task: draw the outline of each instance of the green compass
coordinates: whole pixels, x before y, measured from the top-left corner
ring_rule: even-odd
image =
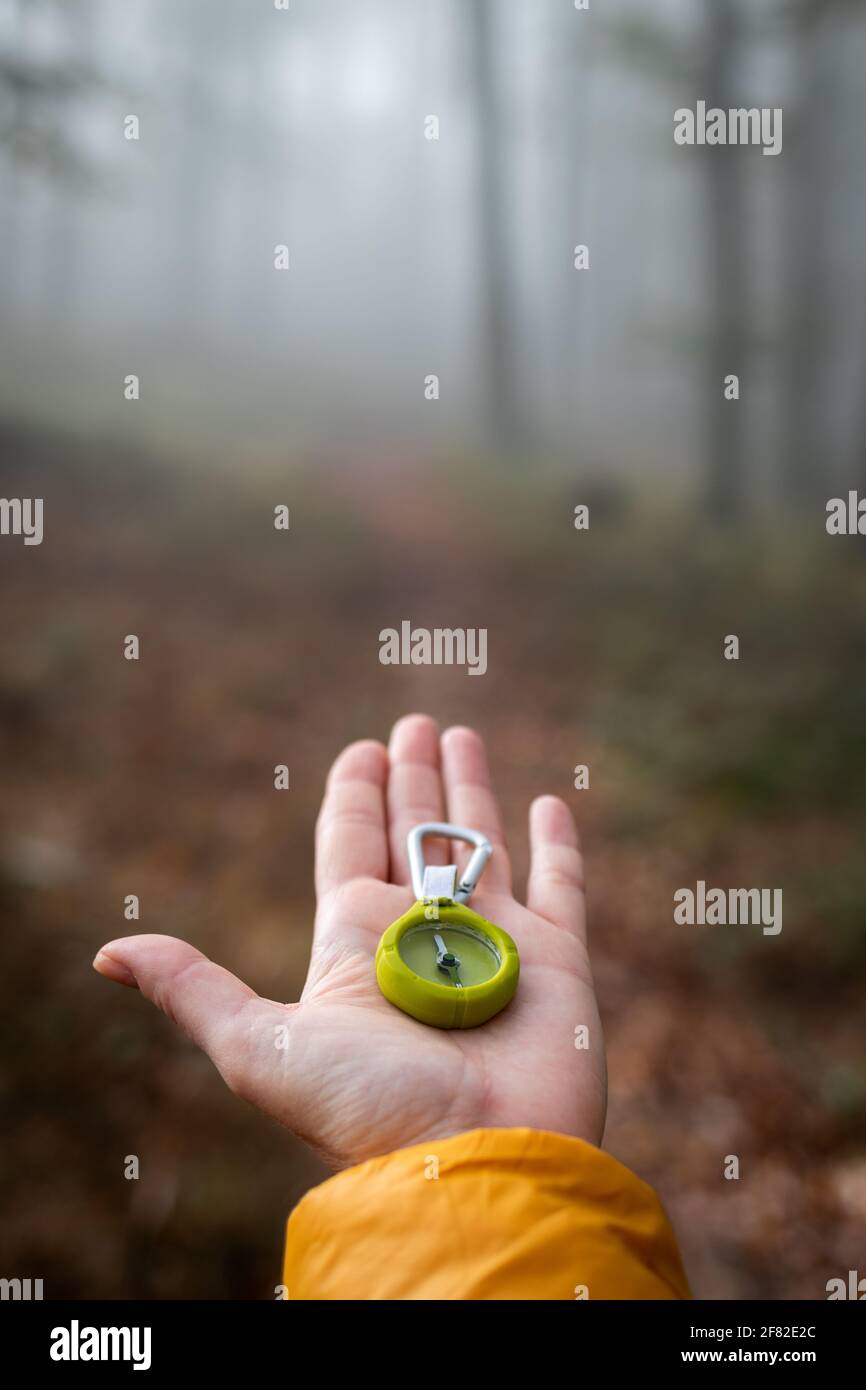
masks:
[[[507,1006],[516,990],[519,974],[519,955],[512,937],[465,905],[492,852],[492,846],[480,833],[447,823],[430,822],[415,827],[408,837],[409,860],[418,901],[384,932],[376,952],[377,983],[389,1002],[421,1022],[441,1028],[467,1028],[483,1024]],[[476,848],[458,884],[456,866],[425,866],[423,859],[423,838],[433,835],[468,841]]]

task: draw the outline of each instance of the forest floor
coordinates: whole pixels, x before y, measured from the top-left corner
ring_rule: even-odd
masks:
[[[809,529],[753,521],[722,537],[686,511],[655,511],[609,488],[592,498],[573,483],[486,476],[481,466],[358,465],[348,473],[322,459],[280,468],[175,474],[149,460],[6,428],[2,442],[2,493],[45,497],[45,542],[36,549],[5,538],[0,549],[0,727],[5,765],[0,835],[4,1143],[1,1156],[3,1271],[44,1277],[47,1297],[270,1298],[278,1281],[284,1216],[321,1169],[299,1144],[226,1093],[210,1064],[143,1000],[105,984],[89,968],[98,945],[132,928],[121,913],[127,893],[141,897],[141,928],[184,936],[270,998],[296,998],[305,974],[312,918],[312,828],[328,764],[349,739],[386,736],[393,719],[413,709],[475,726],[487,737],[520,882],[526,870],[526,804],[544,790],[569,798],[581,825],[587,864],[591,947],[609,1053],[611,1095],[606,1147],[658,1189],[677,1227],[694,1291],[703,1298],[824,1298],[826,1281],[863,1267],[866,1214],[866,1081],[862,1021],[866,960],[866,573],[862,540],[826,537],[820,511]],[[480,680],[452,668],[382,667],[377,634],[406,618],[418,626],[487,627],[488,673]],[[675,925],[672,894],[702,879],[710,886],[783,888],[784,929]],[[573,505],[592,502],[590,531],[573,531]],[[291,791],[273,791],[275,764],[290,765]],[[276,503],[292,507],[289,533],[272,527]],[[141,637],[140,662],[122,660],[127,633]],[[723,660],[723,638],[739,635],[740,661]],[[590,766],[590,789],[573,790],[574,765]],[[122,1176],[129,1154],[141,1160],[137,1183]],[[727,1155],[739,1157],[739,1180],[724,1179]]]

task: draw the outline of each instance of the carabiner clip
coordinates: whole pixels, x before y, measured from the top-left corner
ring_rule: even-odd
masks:
[[[481,833],[468,828],[446,823],[428,822],[414,827],[408,835],[407,846],[413,889],[419,901],[447,901],[466,903],[475,889],[493,850],[492,843]],[[458,884],[456,865],[444,866],[427,866],[424,861],[423,841],[428,835],[464,841],[476,847]]]

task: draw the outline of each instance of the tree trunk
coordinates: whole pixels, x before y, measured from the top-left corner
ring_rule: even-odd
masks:
[[[828,260],[824,250],[824,222],[828,203],[825,176],[828,153],[833,150],[833,78],[825,52],[822,18],[816,10],[808,14],[797,35],[797,104],[786,130],[785,153],[787,176],[786,221],[785,327],[781,474],[789,502],[796,507],[806,506],[826,489],[826,445],[822,447],[821,409],[827,340]]]
[[[526,449],[525,428],[520,401],[522,394],[515,362],[516,339],[512,315],[512,276],[509,263],[507,227],[511,222],[504,198],[501,119],[496,94],[494,39],[491,0],[471,0],[468,17],[476,118],[478,209],[481,310],[481,361],[479,374],[487,432],[500,456],[516,458]]]
[[[741,161],[744,153],[739,147],[722,146],[707,147],[702,153],[706,171],[708,208],[707,233],[711,292],[712,334],[708,356],[708,376],[706,507],[712,516],[722,521],[736,520],[745,510],[742,404],[724,398],[724,378],[730,374],[742,375],[745,369],[746,265]],[[727,110],[740,104],[734,98],[734,78],[739,41],[737,8],[732,0],[707,0],[706,57],[703,70],[703,92],[708,106]]]

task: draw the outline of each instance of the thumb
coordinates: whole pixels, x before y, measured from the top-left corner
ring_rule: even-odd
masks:
[[[232,1090],[241,1093],[249,1090],[247,1083],[254,1061],[250,1048],[265,1044],[273,1047],[273,1024],[280,1018],[287,1022],[288,1009],[262,999],[230,972],[212,962],[187,942],[165,935],[147,934],[115,939],[100,949],[93,961],[94,969],[105,977],[140,990],[194,1042],[206,1052]]]

